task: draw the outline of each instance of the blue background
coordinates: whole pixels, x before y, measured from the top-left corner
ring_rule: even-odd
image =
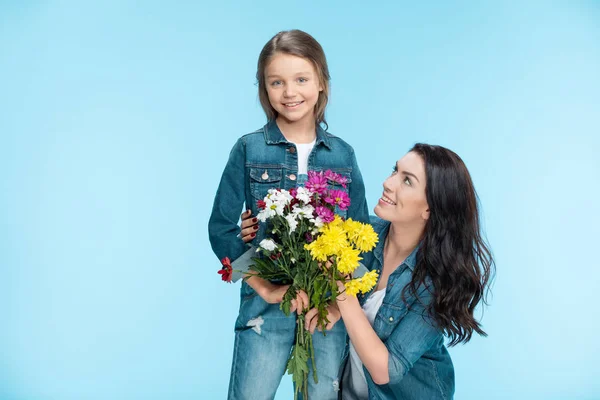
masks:
[[[179,2],[99,1],[1,1],[0,9],[0,400],[140,399],[223,399],[227,391],[239,287],[219,282],[218,263],[208,244],[207,223],[215,189],[235,138],[262,126],[265,119],[258,102],[254,76],[258,54],[266,41],[281,29],[301,28],[315,36],[326,50],[332,77],[332,95],[327,115],[331,131],[354,145],[366,183],[368,202],[374,207],[393,165],[417,140],[447,146],[462,156],[471,172],[482,203],[486,232],[497,259],[498,273],[483,323],[490,336],[450,350],[456,367],[456,399],[600,399],[597,296],[600,292],[597,251],[600,234],[598,211],[600,108],[600,2],[591,1],[535,2],[429,2],[425,4],[390,2],[365,6],[365,2]],[[290,399],[291,380],[286,375],[276,398]]]

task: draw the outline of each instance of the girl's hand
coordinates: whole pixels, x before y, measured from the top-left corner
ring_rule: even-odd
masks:
[[[305,328],[310,331],[311,334],[314,334],[315,329],[322,331],[321,327],[317,328],[318,320],[318,308],[313,308],[306,313],[305,318]],[[327,330],[331,330],[336,323],[340,320],[341,314],[339,309],[336,304],[331,304],[326,308],[328,312],[327,317],[328,322],[325,328]]]
[[[260,283],[255,289],[261,298],[270,304],[278,304],[282,302],[285,294],[291,285],[277,285],[265,280],[260,278]],[[297,292],[296,298],[291,301],[290,311],[300,313],[309,308],[309,302],[308,295],[303,291],[301,290]],[[255,279],[255,277],[249,279]]]
[[[251,210],[247,210],[241,214],[241,231],[240,236],[245,243],[252,241],[256,237],[256,233],[259,227],[257,218],[252,216]]]

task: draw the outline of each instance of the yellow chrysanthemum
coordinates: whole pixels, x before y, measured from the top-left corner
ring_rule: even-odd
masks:
[[[360,278],[353,279],[349,281],[345,282],[346,294],[355,296],[359,292],[364,294],[368,292],[377,284],[378,274],[376,271],[370,271],[364,275]]]
[[[336,214],[333,221],[327,224],[327,226],[335,227],[339,227],[343,228],[344,226],[344,222],[339,215]]]
[[[341,249],[346,247],[349,245],[346,234],[342,226],[333,222],[323,227],[321,234],[316,241],[321,242],[320,246],[322,246],[329,255],[333,255],[338,253]]]
[[[378,236],[375,232],[373,228],[370,224],[363,224],[358,222],[352,221],[348,226],[348,237],[353,244],[362,252],[368,252],[372,250],[378,242]]]
[[[304,249],[309,250],[312,258],[318,261],[325,262],[328,258],[329,255],[328,250],[326,247],[326,242],[317,240],[316,240],[309,244],[305,244]]]
[[[377,283],[378,275],[377,271],[373,270],[365,274],[360,278],[359,277],[360,285],[360,289],[361,293],[366,293],[372,289]]]
[[[354,279],[349,281],[345,282],[345,286],[346,292],[345,290],[346,295],[350,295],[355,296],[360,290],[360,284],[358,279]]]
[[[359,266],[359,262],[362,258],[359,256],[360,252],[356,249],[352,248],[350,245],[341,249],[337,254],[337,268],[340,273],[345,274],[349,274],[353,272]]]

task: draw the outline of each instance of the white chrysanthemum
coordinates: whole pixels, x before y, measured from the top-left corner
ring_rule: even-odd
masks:
[[[311,205],[306,205],[302,207],[298,205],[294,205],[292,211],[298,218],[303,219],[303,218],[307,219],[311,219],[313,216],[314,211],[314,207]]]
[[[292,233],[296,230],[298,223],[294,214],[289,214],[285,216],[285,218],[288,223],[289,228],[289,232]]]
[[[268,219],[272,218],[276,213],[274,212],[276,211],[269,208],[265,208],[258,213],[257,217],[259,221],[264,222]]]
[[[297,193],[296,198],[304,203],[309,203],[313,194],[314,193],[310,190],[304,187],[300,187],[297,189]]]
[[[278,207],[281,206],[282,208],[289,204],[293,198],[290,193],[286,190],[269,189],[269,194],[267,197],[269,201],[277,205]]]
[[[309,221],[314,224],[317,230],[323,226],[324,224],[324,223],[321,218],[322,217],[316,216],[318,217],[312,218]]]
[[[260,242],[259,246],[264,249],[268,251],[273,251],[277,248],[277,244],[271,239],[264,239]]]

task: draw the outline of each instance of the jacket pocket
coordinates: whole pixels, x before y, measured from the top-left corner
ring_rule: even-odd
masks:
[[[282,168],[250,168],[249,172],[250,180],[250,191],[253,197],[257,200],[262,200],[266,196],[269,189],[281,187],[282,173]]]

